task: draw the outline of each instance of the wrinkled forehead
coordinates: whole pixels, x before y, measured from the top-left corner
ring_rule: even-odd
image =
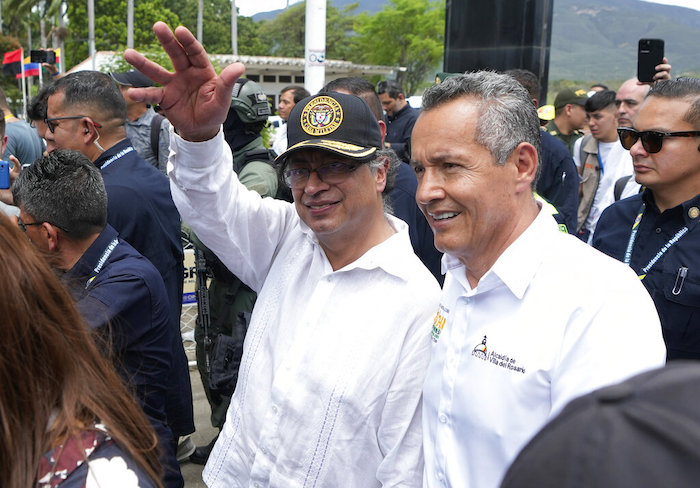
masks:
[[[636,82],[628,81],[621,86],[616,95],[616,101],[634,101],[639,104],[643,101],[649,90],[649,85],[637,85]]]

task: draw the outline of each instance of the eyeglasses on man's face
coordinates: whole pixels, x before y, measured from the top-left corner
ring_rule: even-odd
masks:
[[[45,124],[46,124],[49,131],[53,134],[56,128],[59,124],[56,123],[56,121],[65,120],[72,120],[84,118],[88,118],[93,124],[97,128],[103,128],[100,124],[94,121],[90,117],[83,115],[77,115],[75,116],[69,116],[49,118],[44,119]]]
[[[618,128],[617,130],[622,146],[629,151],[635,143],[640,139],[643,147],[646,152],[652,154],[657,153],[662,149],[663,139],[666,137],[695,137],[700,136],[700,131],[687,131],[669,132],[647,131],[637,131],[631,128]]]
[[[298,166],[293,163],[284,171],[285,182],[292,189],[303,189],[312,173],[316,172],[320,180],[328,184],[338,184],[345,180],[349,174],[355,171],[361,165],[341,162],[331,162],[313,169],[302,166]]]
[[[27,223],[23,222],[23,221],[20,216],[17,216],[17,224],[18,226],[22,231],[26,233],[27,231],[27,227],[32,226],[39,226],[43,224],[45,222],[33,222]]]

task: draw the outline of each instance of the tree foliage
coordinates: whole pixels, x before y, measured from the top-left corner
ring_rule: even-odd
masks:
[[[265,44],[269,46],[269,54],[273,56],[303,58],[305,46],[305,1],[295,4],[279,14],[272,20],[261,21],[260,34]],[[359,3],[353,3],[340,10],[328,3],[326,13],[326,59],[334,59],[351,60],[355,57],[352,46],[347,39],[353,34],[352,30],[355,17],[353,13],[358,7]]]
[[[445,3],[439,0],[392,0],[383,10],[370,17],[365,13],[358,16],[354,26],[357,34],[354,41],[361,62],[372,64],[407,67],[407,71],[399,73],[399,80],[407,94],[413,94],[431,70],[436,68],[443,55],[445,22]]]
[[[202,39],[204,47],[208,52],[220,54],[231,53],[231,0],[208,0],[204,2],[203,14]],[[259,24],[249,17],[237,16],[238,44],[238,55],[265,55],[270,49],[264,45],[259,35]],[[178,15],[181,23],[196,35],[197,29],[197,18],[198,2],[190,0],[174,0],[169,3],[169,8]]]
[[[127,0],[102,0],[95,3],[95,47],[97,51],[115,51],[122,50],[126,47],[127,39]],[[166,7],[163,0],[142,0],[134,3],[134,45],[140,50],[146,51],[155,46],[157,42],[151,26],[158,20],[163,21],[174,28],[180,23],[178,16]],[[68,28],[70,33],[65,42],[67,66],[72,66],[88,57],[88,27],[87,2],[68,2]]]

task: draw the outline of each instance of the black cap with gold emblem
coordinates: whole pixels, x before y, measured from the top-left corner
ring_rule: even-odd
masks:
[[[295,105],[289,117],[287,130],[288,142],[288,149],[278,157],[276,161],[284,161],[291,153],[304,149],[319,149],[339,154],[357,160],[369,160],[381,145],[381,133],[377,121],[364,100],[356,96],[332,92],[328,92],[303,99]]]

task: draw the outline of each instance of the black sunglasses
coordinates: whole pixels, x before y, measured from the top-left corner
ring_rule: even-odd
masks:
[[[54,121],[65,120],[71,120],[84,118],[88,118],[93,124],[97,128],[103,128],[100,124],[94,121],[90,117],[83,115],[77,115],[75,116],[70,116],[50,118],[45,118],[44,121],[47,126],[48,130],[53,134],[55,132],[55,128],[59,125]]]
[[[655,131],[637,131],[631,128],[618,128],[617,130],[622,146],[629,151],[635,143],[641,138],[643,148],[648,153],[657,153],[661,150],[664,137],[695,137],[700,136],[700,131],[659,132]]]

